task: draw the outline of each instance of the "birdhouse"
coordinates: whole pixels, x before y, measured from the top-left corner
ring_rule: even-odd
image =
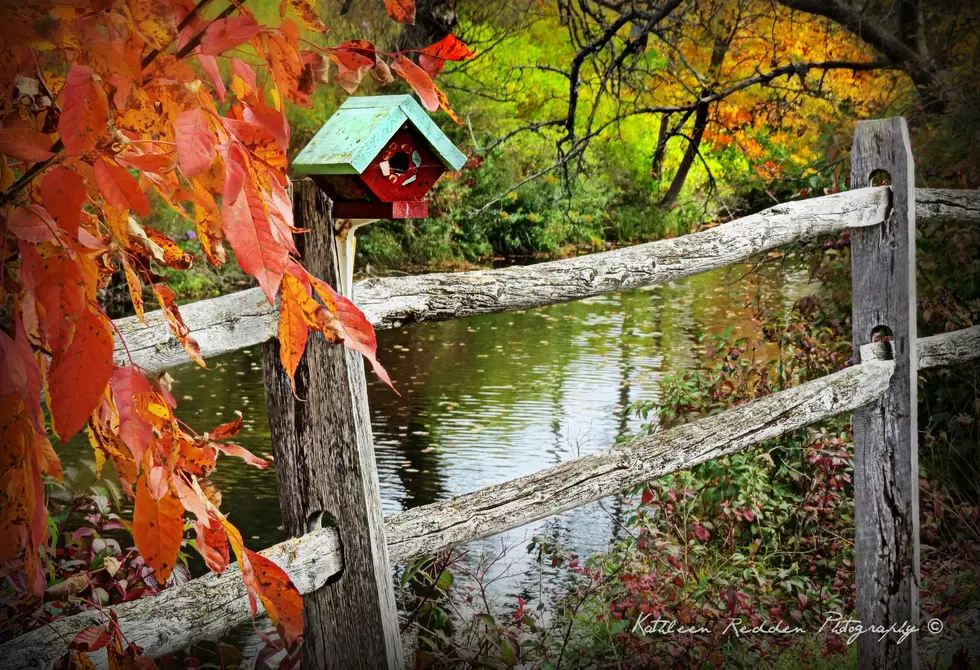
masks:
[[[334,203],[334,217],[350,219],[395,219],[426,218],[429,213],[425,197],[438,178],[447,170],[458,171],[467,160],[411,95],[349,97],[292,162],[294,173],[311,176]]]

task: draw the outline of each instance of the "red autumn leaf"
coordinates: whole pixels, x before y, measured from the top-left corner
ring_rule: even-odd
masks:
[[[67,151],[73,154],[86,153],[94,149],[99,139],[108,130],[109,107],[105,91],[97,81],[91,67],[76,64],[69,73],[64,88],[64,101],[58,127],[61,139]]]
[[[391,65],[391,69],[398,73],[418,95],[424,108],[431,112],[437,111],[440,107],[440,103],[436,87],[429,74],[405,56],[398,54]]]
[[[295,649],[303,634],[303,604],[302,597],[286,573],[276,563],[262,555],[243,547],[249,559],[252,569],[253,586],[266,609],[270,619],[277,628],[287,649]]]
[[[226,455],[236,457],[241,459],[250,465],[252,465],[259,469],[265,469],[273,465],[268,461],[256,456],[242,446],[231,443],[213,443],[210,445]]]
[[[211,80],[220,103],[225,104],[226,88],[224,82],[221,76],[215,56],[203,54],[198,54],[198,60],[202,68]]]
[[[288,248],[282,245],[274,233],[266,202],[251,179],[245,179],[241,195],[232,203],[223,203],[222,208],[225,235],[235,254],[241,269],[256,278],[270,303],[274,303],[282,278],[289,252]]]
[[[208,433],[209,440],[221,440],[228,439],[237,435],[240,431],[243,425],[243,417],[241,412],[236,411],[237,417],[234,421],[223,424]]]
[[[49,245],[44,245],[43,256],[34,244],[21,241],[18,246],[21,256],[21,281],[36,301],[35,312],[42,331],[42,337],[53,354],[63,352],[70,344],[76,317],[87,312],[86,279],[79,263],[60,252],[52,251]]]
[[[246,105],[243,114],[243,118],[245,122],[264,128],[279,144],[284,151],[288,149],[290,128],[284,112],[265,105],[255,106]]]
[[[375,58],[373,54],[366,55],[356,50],[345,49],[342,45],[328,53],[329,58],[337,65],[338,71],[334,78],[334,82],[342,88],[346,93],[351,94],[355,92],[364,76],[375,66]]]
[[[21,399],[31,415],[35,428],[42,430],[44,419],[41,408],[41,391],[42,387],[40,369],[23,327],[22,321],[18,319],[13,325],[15,337],[11,338],[6,332],[0,330],[0,369],[3,373],[0,377],[0,397],[15,393],[20,395]]]
[[[226,519],[221,519],[229,542],[238,559],[249,594],[253,617],[257,613],[256,597],[261,600],[271,620],[276,627],[287,649],[294,649],[301,640],[303,631],[303,614],[302,597],[285,572],[271,560],[246,548],[242,540],[240,532]]]
[[[14,206],[7,220],[7,230],[16,237],[25,241],[39,243],[53,240],[56,236],[57,225],[45,208],[36,204],[32,204],[24,206]]]
[[[129,449],[136,463],[142,463],[145,454],[153,439],[152,427],[139,413],[139,395],[153,393],[152,387],[136,366],[126,366],[116,369],[111,378],[111,386],[113,398],[119,418],[119,437]]]
[[[54,218],[60,228],[67,232],[73,238],[77,238],[82,214],[82,208],[87,198],[87,191],[83,177],[76,171],[59,165],[45,174],[41,182],[40,191],[42,199],[50,213]]]
[[[110,379],[112,366],[113,339],[102,316],[86,309],[76,324],[74,338],[66,352],[53,355],[47,381],[49,404],[55,430],[60,440],[65,442],[79,431],[85,424],[100,400]]]
[[[221,119],[222,125],[227,132],[239,142],[246,147],[259,147],[263,146],[268,147],[277,141],[274,135],[263,126],[248,121],[225,117]]]
[[[205,521],[197,521],[194,526],[196,534],[196,547],[209,569],[217,573],[223,573],[229,563],[229,545],[227,535],[220,521],[212,517]]]
[[[70,649],[85,652],[92,652],[103,648],[111,641],[111,635],[109,630],[102,627],[91,626],[82,629],[74,638],[69,647]]]
[[[49,137],[45,134],[28,127],[0,128],[0,153],[19,160],[34,163],[46,160],[54,156],[50,150],[52,143]]]
[[[257,78],[254,70],[251,66],[237,58],[232,58],[231,67],[232,76],[236,76],[244,82],[253,92],[258,90]]]
[[[139,553],[154,571],[156,579],[162,584],[168,579],[176,561],[183,537],[183,506],[177,498],[169,489],[166,494],[158,500],[152,495],[149,484],[149,473],[144,472],[138,479],[133,517],[133,536]]]
[[[416,7],[415,0],[384,0],[386,11],[389,17],[398,23],[409,24],[414,24],[416,16]]]
[[[208,27],[201,41],[201,53],[214,56],[219,55],[229,50],[251,41],[254,36],[266,29],[249,16],[233,16],[213,21]]]
[[[377,360],[377,341],[373,327],[361,310],[348,299],[337,292],[322,280],[311,277],[312,286],[331,312],[335,313],[340,323],[340,331],[343,336],[345,347],[359,352],[371,363],[372,368],[379,378],[395,391],[389,375]]]
[[[126,210],[131,209],[142,217],[147,217],[150,213],[150,207],[148,199],[141,189],[138,182],[127,170],[112,163],[101,156],[94,164],[95,177],[99,190],[108,204],[120,210]]]
[[[437,42],[420,50],[419,63],[422,68],[432,76],[435,76],[441,72],[447,60],[456,61],[471,60],[475,54],[460,40],[451,33]]]
[[[216,137],[209,124],[206,112],[199,108],[182,112],[174,123],[175,138],[179,154],[179,164],[184,176],[190,178],[207,171],[215,157]]]
[[[115,161],[124,167],[145,172],[151,172],[159,174],[165,174],[173,171],[177,164],[178,160],[178,154],[174,152],[162,153],[147,153],[139,154],[131,152],[116,154]]]
[[[191,359],[198,363],[202,367],[206,367],[200,351],[200,347],[194,338],[190,336],[190,330],[184,322],[176,304],[176,298],[171,289],[165,285],[154,284],[152,288],[164,313],[168,320],[172,332],[181,344]]]
[[[248,158],[246,149],[239,142],[232,142],[228,148],[225,161],[225,178],[222,193],[223,200],[222,204],[223,208],[232,204],[237,200],[242,190],[248,170],[247,166]]]

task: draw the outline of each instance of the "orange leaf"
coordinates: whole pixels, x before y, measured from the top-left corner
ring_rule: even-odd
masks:
[[[163,50],[172,42],[177,35],[177,26],[176,19],[168,3],[157,0],[128,0],[128,4],[136,28],[141,36],[155,49]]]
[[[47,382],[49,405],[55,430],[60,440],[65,442],[82,428],[98,404],[110,379],[112,366],[113,339],[102,317],[87,308],[77,322],[74,338],[66,352],[53,355]]]
[[[139,413],[139,395],[152,393],[152,387],[140,371],[134,365],[117,368],[111,379],[112,396],[119,416],[119,437],[131,452],[136,463],[142,463],[146,452],[150,446],[153,438],[152,427]]]
[[[0,398],[13,393],[19,394],[25,406],[31,414],[35,426],[38,430],[42,429],[44,419],[40,404],[42,385],[39,365],[28,340],[21,319],[17,319],[14,324],[14,338],[0,329],[0,369],[4,373],[0,377]],[[0,466],[0,473],[6,468]]]
[[[178,148],[180,168],[186,178],[193,177],[207,171],[215,157],[216,138],[211,128],[205,111],[199,108],[182,112],[174,122],[175,140]]]
[[[194,184],[195,206],[195,225],[198,238],[202,250],[211,265],[219,267],[226,261],[226,253],[223,245],[224,235],[221,225],[220,213],[212,195],[195,180]]]
[[[320,19],[315,10],[315,0],[284,0],[295,12],[307,29],[317,32],[327,32],[328,28]],[[282,16],[282,7],[280,10],[280,16]]]
[[[191,266],[192,256],[181,249],[178,245],[163,234],[149,226],[142,227],[146,233],[148,238],[160,248],[163,253],[162,257],[155,257],[155,259],[163,265],[169,268],[181,270],[187,269]]]
[[[287,649],[295,649],[303,634],[303,604],[302,597],[286,573],[276,563],[262,555],[243,547],[252,567],[251,573],[253,581],[253,585],[268,614],[270,619],[277,628]]]
[[[94,164],[95,177],[99,190],[109,205],[121,210],[132,209],[144,218],[150,215],[150,205],[137,180],[125,169],[109,161],[101,156]]]
[[[190,336],[190,330],[183,321],[176,304],[176,298],[169,287],[155,283],[152,288],[175,336],[180,342],[189,356],[202,367],[207,367],[201,355],[200,348],[195,339]]]
[[[146,324],[144,316],[144,304],[142,294],[142,283],[139,277],[128,261],[123,256],[122,264],[127,285],[134,311],[137,316],[142,323]]]
[[[210,570],[220,574],[227,568],[229,561],[229,548],[228,537],[220,521],[212,517],[205,521],[197,521],[194,526],[197,538],[196,543],[197,549]]]
[[[65,167],[59,166],[46,173],[41,182],[40,193],[45,206],[61,228],[74,238],[78,238],[78,231],[82,213],[82,208],[87,198],[87,191],[83,177],[76,171]]]
[[[436,91],[439,101],[440,108],[449,115],[452,120],[457,124],[462,125],[462,121],[458,116],[451,108],[448,100],[448,96],[440,89],[437,86]]]
[[[242,195],[231,203],[223,202],[222,209],[225,234],[234,251],[241,269],[256,278],[270,303],[274,303],[282,278],[289,252],[288,248],[282,245],[274,233],[266,202],[250,179],[245,179]]]
[[[90,67],[76,64],[69,73],[64,89],[64,102],[59,122],[60,137],[68,152],[74,154],[86,153],[94,149],[99,139],[108,129],[109,108],[106,94],[102,87],[95,79]]]
[[[243,425],[243,417],[241,413],[236,411],[237,417],[235,421],[223,424],[208,433],[208,438],[212,440],[221,440],[228,439],[237,435],[240,431]]]
[[[161,585],[168,579],[176,561],[183,537],[183,506],[170,489],[158,501],[151,493],[149,483],[149,473],[145,472],[138,479],[133,517],[133,536],[138,550],[146,562],[154,571],[157,580]]]
[[[264,128],[279,144],[284,151],[288,149],[290,128],[285,114],[281,111],[265,105],[258,105],[254,106],[246,105],[243,114],[243,118],[245,122]]]
[[[141,154],[130,152],[117,154],[114,159],[124,167],[137,170],[144,172],[151,172],[163,175],[172,171],[177,164],[177,154],[173,152],[165,153],[145,153]]]
[[[7,230],[18,238],[30,242],[44,242],[54,240],[56,236],[57,225],[44,207],[34,204],[23,206],[15,206],[7,219]]]
[[[458,38],[451,34],[438,41],[420,50],[419,65],[432,76],[439,74],[443,68],[447,60],[460,61],[474,59],[474,53]]]
[[[386,11],[389,17],[398,23],[409,24],[415,24],[416,10],[415,0],[384,0]]]
[[[398,54],[392,64],[391,69],[398,73],[411,87],[419,97],[424,108],[431,112],[437,111],[440,107],[440,103],[436,87],[429,74],[405,56]]]
[[[51,158],[54,154],[49,150],[52,143],[49,137],[45,134],[28,127],[0,128],[0,153],[19,160],[30,162],[40,162]]]
[[[373,327],[362,312],[350,300],[338,293],[331,287],[321,280],[314,277],[310,277],[314,289],[327,306],[338,317],[345,346],[349,349],[360,352],[371,364],[374,371],[381,380],[394,390],[394,386],[386,370],[381,366],[376,357],[377,347],[377,341]]]
[[[87,310],[87,288],[86,279],[80,264],[48,244],[38,246],[21,241],[18,245],[21,256],[21,282],[35,298],[38,323],[43,331],[43,339],[52,353],[63,352],[70,342],[77,318]]]
[[[303,629],[303,616],[302,597],[285,572],[271,560],[246,548],[243,543],[240,532],[226,519],[221,519],[229,542],[238,559],[249,594],[253,617],[257,614],[256,597],[260,599],[270,619],[277,628],[287,649],[295,649],[302,637]]]

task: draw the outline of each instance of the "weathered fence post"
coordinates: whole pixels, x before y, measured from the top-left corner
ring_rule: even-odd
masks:
[[[372,668],[402,670],[403,665],[397,615],[387,553],[362,357],[311,333],[306,353],[295,374],[297,401],[279,361],[277,339],[263,344],[263,370],[282,517],[287,534],[300,537],[319,523],[338,526],[343,559],[342,572],[318,590],[304,597],[305,624],[302,666],[304,670]],[[311,231],[296,238],[305,265],[311,272],[336,288],[339,282],[335,241],[326,196],[307,179],[293,183],[293,204],[296,226]]]
[[[873,171],[885,171],[890,175],[892,204],[889,217],[879,226],[851,229],[853,300],[853,336],[855,356],[860,356],[860,347],[871,342],[875,332],[889,334],[896,366],[887,391],[879,400],[854,411],[855,468],[857,617],[864,626],[919,626],[918,594],[919,584],[919,537],[916,379],[917,375],[916,331],[914,167],[906,124],[902,117],[858,123],[851,158],[851,188],[869,187]],[[904,669],[918,666],[915,634],[898,645],[899,636],[867,633],[858,640],[858,666],[863,669]]]

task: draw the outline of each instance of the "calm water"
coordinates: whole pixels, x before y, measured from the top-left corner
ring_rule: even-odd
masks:
[[[658,381],[667,373],[696,367],[701,349],[695,338],[699,331],[722,332],[731,324],[743,335],[759,334],[745,303],[760,294],[770,306],[789,305],[809,290],[805,269],[771,268],[761,276],[744,277],[751,266],[735,266],[654,288],[614,294],[546,308],[430,324],[379,333],[379,356],[402,394],[399,398],[368,372],[368,388],[384,511],[391,514],[518,477],[575,457],[610,447],[618,437],[636,431],[642,422],[622,409],[635,400],[659,398]],[[209,371],[190,364],[171,370],[180,417],[200,433],[234,418],[234,409],[243,411],[246,424],[238,442],[259,455],[271,453],[258,347],[209,360]],[[540,585],[522,545],[532,534],[543,534],[583,556],[603,550],[618,533],[619,516],[629,513],[629,501],[613,497],[469,546],[469,566],[506,546],[516,547],[495,566],[493,594],[502,604],[515,601],[517,594],[532,602]],[[223,456],[213,478],[223,492],[223,506],[253,549],[260,549],[285,539],[278,510],[275,471],[255,469]]]

